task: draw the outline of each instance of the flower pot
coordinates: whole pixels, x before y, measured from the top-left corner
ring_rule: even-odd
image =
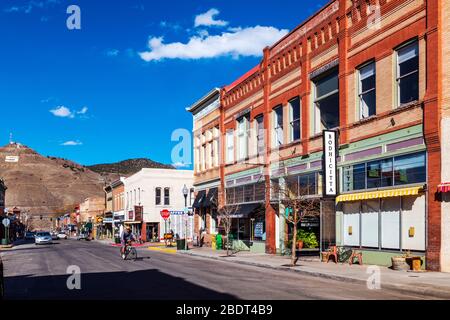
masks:
[[[415,257],[410,257],[406,258],[406,261],[410,267],[413,271],[421,271],[422,261],[421,257],[417,256],[413,256]]]
[[[406,261],[406,259],[405,257],[397,256],[398,257],[393,257],[391,258],[392,264],[392,269],[395,270],[402,271],[406,271],[410,270],[410,266],[409,265]]]

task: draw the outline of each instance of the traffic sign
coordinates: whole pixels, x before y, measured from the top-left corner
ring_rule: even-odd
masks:
[[[165,209],[160,212],[161,216],[164,220],[167,220],[170,216],[170,211],[166,209]]]
[[[10,223],[10,221],[7,217],[6,219],[3,219],[2,223],[6,228],[9,227]]]

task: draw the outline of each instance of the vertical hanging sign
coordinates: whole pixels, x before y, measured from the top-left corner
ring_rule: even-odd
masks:
[[[323,133],[324,167],[324,196],[329,197],[333,197],[337,196],[337,139],[337,131],[324,130]]]

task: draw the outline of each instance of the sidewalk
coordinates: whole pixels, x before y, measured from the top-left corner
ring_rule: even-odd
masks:
[[[300,259],[294,268],[289,267],[291,257],[265,254],[258,254],[247,252],[240,252],[231,257],[226,257],[226,251],[218,251],[203,247],[203,248],[194,247],[187,251],[178,251],[179,254],[184,254],[193,256],[230,262],[240,264],[300,273],[308,275],[342,281],[349,281],[357,283],[366,284],[372,273],[368,265],[359,266],[358,264],[350,266],[348,264],[322,263],[317,259],[305,257]],[[381,288],[396,290],[405,293],[413,293],[443,299],[450,299],[450,273],[428,272],[415,272],[395,271],[385,267],[379,267],[380,272]]]

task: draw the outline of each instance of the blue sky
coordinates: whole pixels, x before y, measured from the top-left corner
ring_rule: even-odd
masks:
[[[261,47],[274,42],[320,8],[327,0],[305,1],[295,0],[284,1],[191,0],[114,0],[34,0],[1,0],[0,5],[0,120],[0,145],[8,144],[9,132],[13,132],[13,140],[29,146],[42,154],[67,158],[86,165],[143,157],[171,164],[171,150],[175,143],[171,141],[171,133],[178,128],[192,129],[192,117],[184,109],[216,86],[229,84],[260,61]],[[81,11],[81,30],[69,30],[66,25],[68,5],[78,5]]]

